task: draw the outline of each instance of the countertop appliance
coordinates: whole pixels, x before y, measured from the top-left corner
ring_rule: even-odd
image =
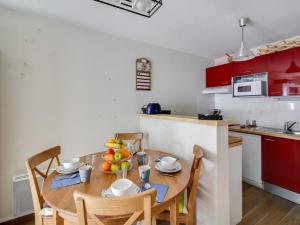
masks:
[[[201,120],[223,120],[223,116],[221,114],[221,110],[219,109],[214,109],[211,113],[207,114],[198,114],[198,119]]]
[[[233,97],[258,96],[266,96],[268,92],[267,91],[267,86],[268,88],[267,81],[267,74],[266,72],[264,73],[260,73],[252,74],[241,76],[237,76],[232,78],[233,88]]]
[[[148,105],[144,105],[141,109],[144,114],[160,114],[161,112],[161,107],[159,103],[149,103]]]

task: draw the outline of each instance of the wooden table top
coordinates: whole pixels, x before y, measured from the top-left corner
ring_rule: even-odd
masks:
[[[41,192],[44,199],[45,199],[46,203],[61,213],[72,215],[76,216],[76,208],[73,196],[73,191],[79,191],[93,195],[101,196],[101,191],[110,187],[111,183],[116,180],[116,174],[109,174],[102,172],[101,165],[103,161],[101,157],[101,153],[96,153],[95,169],[92,172],[90,182],[86,183],[82,183],[75,185],[57,189],[51,189],[51,183],[53,177],[59,175],[57,172],[54,172],[46,178],[43,184]],[[158,151],[152,150],[145,150],[147,154],[151,156],[152,160],[150,176],[150,182],[157,183],[161,183],[169,185],[169,189],[165,197],[164,202],[174,199],[181,192],[185,189],[188,183],[190,175],[190,168],[188,164],[183,160],[179,160],[182,166],[182,170],[180,172],[173,174],[177,177],[171,177],[160,175],[157,172],[155,168],[155,164],[154,160],[163,155],[171,155],[166,153]],[[140,181],[138,173],[137,157],[134,155],[133,162],[133,166],[132,170],[128,172],[127,178],[133,181],[135,184],[140,185]],[[85,162],[88,157],[84,156],[85,157],[81,157],[81,161]],[[154,207],[159,207],[160,204],[155,204]]]

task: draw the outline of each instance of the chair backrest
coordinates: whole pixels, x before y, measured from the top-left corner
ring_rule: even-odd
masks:
[[[99,217],[104,216],[104,217],[117,216],[124,216],[122,215],[130,216],[128,220],[123,225],[130,225],[136,222],[139,217],[144,214],[144,225],[151,225],[151,208],[155,201],[156,193],[156,189],[151,189],[133,196],[125,197],[103,198],[98,196],[94,196],[79,192],[74,192],[74,197],[76,205],[78,218],[79,220],[79,225],[88,225],[88,219],[92,220],[95,224],[100,225],[104,225],[104,224]]]
[[[203,151],[198,145],[194,145],[193,151],[194,157],[191,170],[189,182],[187,187],[187,191],[188,199],[187,206],[189,213],[193,214],[194,213],[196,200],[197,195],[197,191],[198,183],[201,171],[202,165]]]
[[[115,134],[115,138],[125,140],[132,140],[133,142],[133,144],[138,143],[138,151],[141,151],[142,149],[142,145],[143,133],[141,132],[137,132],[135,133],[117,133]]]
[[[40,214],[40,211],[43,207],[44,200],[41,195],[37,177],[37,174],[41,176],[43,179],[47,178],[49,172],[52,164],[54,160],[54,158],[59,166],[60,162],[58,156],[61,152],[61,150],[60,146],[56,146],[56,147],[51,148],[37,154],[33,156],[26,160],[26,167],[28,172],[31,190],[33,200],[34,210],[36,214]],[[47,161],[49,161],[49,163],[46,171],[43,172],[37,167]]]

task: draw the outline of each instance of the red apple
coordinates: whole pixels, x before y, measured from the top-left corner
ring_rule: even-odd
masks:
[[[110,154],[114,155],[115,153],[113,149],[109,148],[108,150],[107,148],[106,154]]]
[[[114,159],[114,155],[112,154],[107,154],[107,152],[104,156],[105,160],[108,161],[113,161]]]

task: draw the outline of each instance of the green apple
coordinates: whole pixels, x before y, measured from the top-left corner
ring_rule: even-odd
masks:
[[[117,160],[121,160],[122,158],[122,153],[120,152],[116,152],[114,156],[114,159]]]
[[[117,170],[121,167],[117,164],[112,164],[110,169],[111,169],[112,172],[118,171]]]
[[[130,167],[130,163],[127,161],[121,163],[121,167],[122,169],[125,168],[129,169]]]

